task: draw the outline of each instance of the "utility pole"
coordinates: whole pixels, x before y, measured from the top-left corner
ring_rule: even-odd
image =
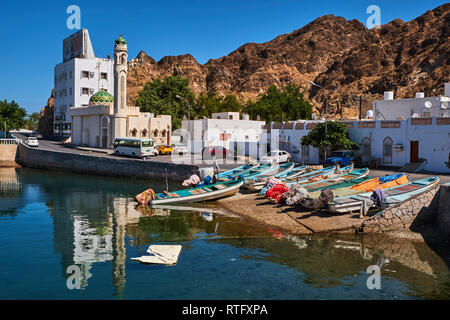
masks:
[[[310,81],[310,84],[319,88],[323,90],[326,96],[325,107],[325,111],[326,115],[325,116],[325,135],[324,139],[325,143],[325,150],[324,154],[326,160],[327,157],[327,146],[328,146],[326,142],[327,134],[327,128],[328,110],[328,94],[326,90],[321,86],[317,84],[316,84],[312,81]]]
[[[360,101],[359,106],[359,121],[363,120],[362,119],[362,95],[360,95],[360,98],[359,101],[360,99],[359,103]]]

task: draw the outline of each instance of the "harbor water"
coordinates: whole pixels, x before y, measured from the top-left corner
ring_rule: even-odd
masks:
[[[444,248],[431,248],[426,243],[364,236],[313,236],[303,237],[287,234],[224,211],[213,204],[151,209],[137,205],[133,198],[138,193],[149,188],[159,191],[165,189],[165,183],[71,174],[20,168],[0,168],[0,299],[364,299],[450,299],[449,252]],[[151,244],[179,244],[183,246],[177,264],[172,266],[150,265],[131,260],[144,254]],[[379,288],[373,287],[370,266],[380,269]],[[169,189],[181,188],[178,184],[170,183]]]

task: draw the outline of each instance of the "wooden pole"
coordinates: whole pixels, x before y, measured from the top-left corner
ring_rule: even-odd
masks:
[[[165,178],[166,182],[165,180],[166,184],[166,191],[168,192],[169,191],[168,184],[168,173],[166,168],[165,171]]]

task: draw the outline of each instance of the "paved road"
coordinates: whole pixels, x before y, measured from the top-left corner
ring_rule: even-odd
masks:
[[[205,167],[215,167],[215,160],[202,160],[201,155],[196,154],[194,155],[160,155],[152,157],[148,157],[147,160],[137,159],[131,157],[117,156],[112,153],[113,151],[109,149],[103,149],[75,146],[63,143],[63,140],[59,141],[55,140],[47,140],[41,139],[39,142],[39,149],[51,151],[79,154],[93,155],[101,157],[127,159],[135,161],[152,161],[169,163],[167,162],[198,165],[202,168]],[[217,162],[220,171],[224,170],[228,170],[241,165],[245,163],[242,161],[236,161],[229,159],[218,159]],[[26,134],[12,133],[13,136],[24,141],[26,140],[27,136]]]
[[[161,155],[154,157],[150,157],[145,160],[113,155],[112,150],[80,147],[64,144],[63,141],[45,140],[39,140],[39,149],[62,152],[92,155],[103,157],[127,159],[135,161],[147,161],[166,162],[189,164],[197,165],[202,168],[207,167],[216,167],[216,160],[202,160],[201,155]],[[217,164],[219,168],[219,171],[229,170],[233,168],[244,164],[245,159],[240,159],[238,162],[231,159],[217,159]],[[398,173],[398,171],[386,170],[379,170],[371,169],[369,175],[373,177],[378,177],[386,175]],[[411,180],[421,179],[432,176],[437,174],[419,173],[407,173]],[[440,184],[450,183],[450,174],[439,174],[440,180]],[[12,133],[13,136],[19,139],[26,140],[26,135],[16,133]]]

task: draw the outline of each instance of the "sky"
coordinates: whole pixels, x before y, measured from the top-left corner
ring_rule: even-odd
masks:
[[[114,40],[121,34],[127,40],[130,60],[143,50],[157,61],[165,56],[190,53],[200,63],[205,63],[210,59],[216,59],[226,55],[248,42],[260,43],[269,41],[279,35],[291,32],[302,27],[322,15],[331,14],[344,17],[348,20],[357,19],[365,24],[370,15],[366,12],[369,5],[378,5],[381,10],[381,25],[398,18],[409,21],[447,2],[446,1],[430,0],[348,0],[344,1],[332,0],[175,0],[118,1],[114,0],[102,1],[61,0],[57,1],[2,1],[0,13],[1,46],[0,51],[0,100],[15,101],[30,113],[40,111],[45,105],[53,87],[53,71],[55,65],[62,62],[62,40],[77,31],[68,29],[66,23],[71,14],[65,13],[70,5],[78,5],[81,11],[81,28],[88,28],[96,57],[105,57],[113,54]]]

